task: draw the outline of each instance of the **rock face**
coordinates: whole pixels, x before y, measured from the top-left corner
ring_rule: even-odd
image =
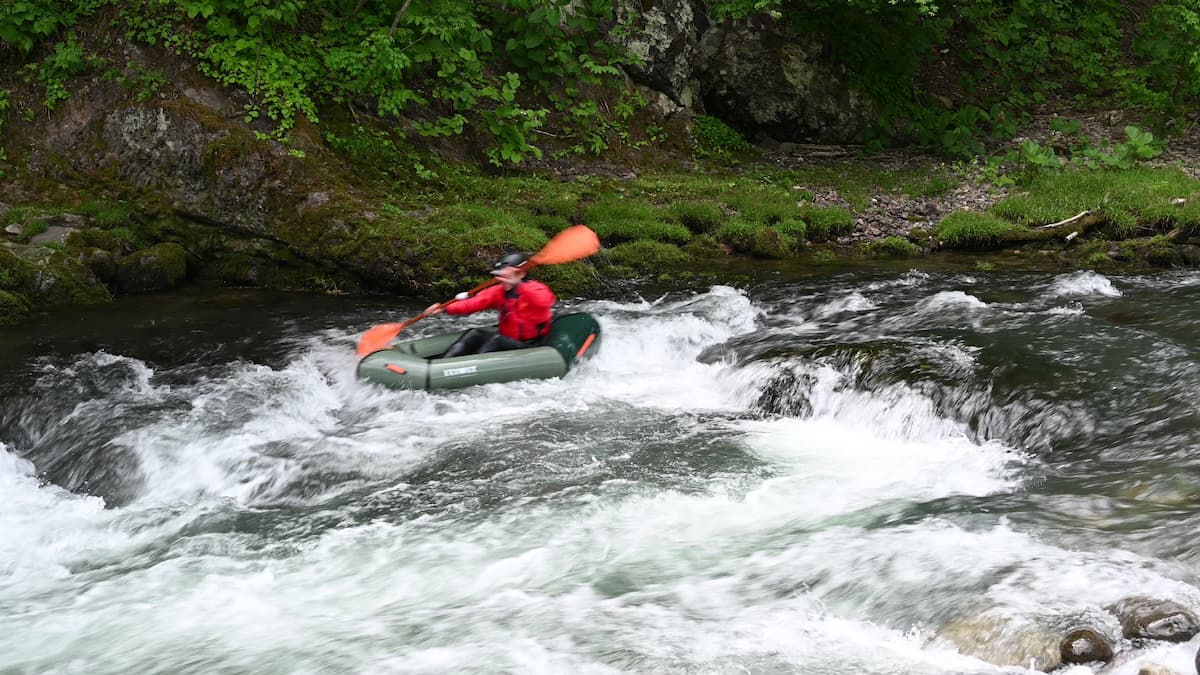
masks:
[[[617,40],[638,60],[626,68],[634,80],[666,96],[675,106],[674,110],[667,109],[662,112],[692,108],[697,103],[695,74],[700,62],[699,47],[701,36],[711,27],[704,7],[692,0],[658,0],[643,10],[645,3],[622,1],[616,3],[616,14],[619,25],[629,28],[629,32]]]
[[[875,115],[871,102],[851,88],[847,70],[824,59],[822,44],[781,34],[773,22],[760,21],[711,32],[706,38],[712,54],[698,78],[705,109],[750,136],[765,135],[776,140],[830,143],[858,143]]]
[[[668,113],[684,110],[718,116],[750,138],[769,137],[778,141],[849,143],[860,141],[865,130],[876,118],[872,104],[850,86],[850,72],[827,57],[823,45],[813,39],[789,35],[782,23],[766,17],[714,25],[703,6],[692,0],[617,1],[616,13],[619,26],[611,39],[638,57],[638,62],[626,67],[632,79],[669,99],[670,105],[658,106]]]

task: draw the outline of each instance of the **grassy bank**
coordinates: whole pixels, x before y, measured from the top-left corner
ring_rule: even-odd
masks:
[[[588,175],[567,180],[533,175],[499,177],[444,166],[438,178],[415,185],[401,180],[375,186],[379,201],[367,205],[370,218],[355,220],[336,197],[307,222],[317,240],[332,219],[342,218],[353,231],[328,256],[361,255],[400,243],[413,261],[419,294],[437,298],[477,283],[495,254],[507,248],[538,249],[553,234],[574,223],[586,223],[599,234],[605,249],[589,261],[545,268],[538,274],[566,294],[584,294],[615,280],[641,279],[685,285],[720,280],[731,260],[770,261],[775,268],[827,267],[873,259],[902,259],[919,268],[923,258],[961,251],[990,269],[989,256],[1002,255],[1005,269],[1025,258],[1031,265],[1130,271],[1193,265],[1198,258],[1195,234],[1200,225],[1200,182],[1173,168],[1069,169],[1031,174],[979,210],[955,209],[955,197],[978,178],[933,160],[909,162],[896,171],[864,158],[811,167],[784,169],[749,166],[705,171],[662,170],[635,175]],[[38,306],[103,301],[115,293],[166,289],[191,278],[320,292],[356,292],[366,287],[334,263],[298,257],[285,250],[263,251],[261,242],[244,244],[237,254],[205,255],[203,226],[144,210],[138,203],[97,200],[67,195],[58,201],[12,204],[0,218],[9,237],[0,257],[0,284],[7,322],[14,321]],[[879,202],[890,205],[892,220],[878,226]],[[39,270],[54,269],[50,293]],[[163,242],[179,243],[182,250],[154,249]]]

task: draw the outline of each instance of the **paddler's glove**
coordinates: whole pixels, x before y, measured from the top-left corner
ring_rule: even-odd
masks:
[[[454,300],[464,300],[470,298],[470,294],[467,292],[459,292],[454,298]]]

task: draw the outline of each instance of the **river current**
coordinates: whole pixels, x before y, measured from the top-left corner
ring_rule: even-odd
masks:
[[[948,623],[987,612],[1031,622],[1112,624],[1104,607],[1131,594],[1168,599],[1200,613],[1200,409],[1200,274],[1139,275],[905,272],[777,280],[663,293],[614,291],[607,300],[566,300],[561,308],[595,313],[605,333],[598,354],[563,380],[527,381],[440,393],[390,391],[356,382],[354,342],[367,326],[416,314],[421,305],[233,291],[133,299],[0,333],[0,673],[617,673],[1032,673],[990,665],[935,637]],[[1116,642],[1119,663],[1102,672],[1133,675],[1146,659],[1189,673],[1197,644]],[[405,336],[432,335],[490,319],[436,316],[411,326]]]

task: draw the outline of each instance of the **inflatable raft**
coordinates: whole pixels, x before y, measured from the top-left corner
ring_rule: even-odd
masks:
[[[395,388],[432,390],[461,388],[481,384],[505,382],[528,378],[546,379],[564,376],[581,360],[597,351],[601,330],[594,317],[585,313],[571,313],[554,318],[549,333],[538,346],[522,349],[447,358],[439,358],[465,331],[411,340],[367,355],[358,363],[357,374],[360,379]]]

